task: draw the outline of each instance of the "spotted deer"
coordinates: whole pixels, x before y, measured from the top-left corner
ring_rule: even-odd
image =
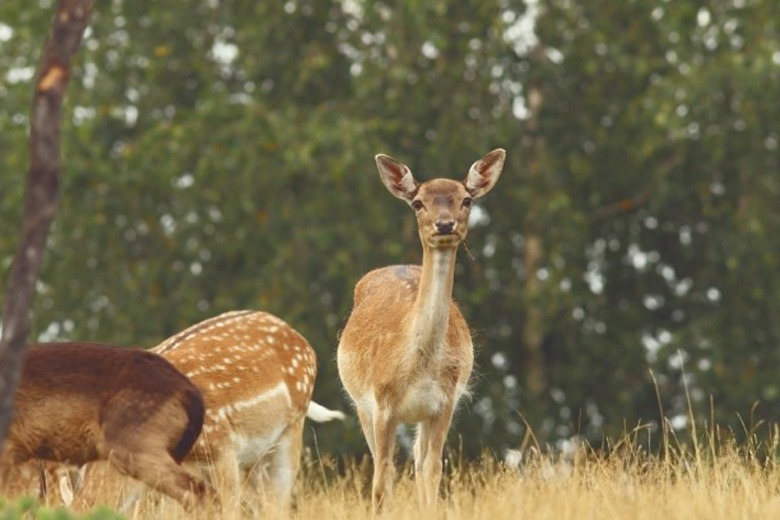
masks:
[[[425,508],[437,502],[442,469],[442,451],[456,405],[466,391],[473,364],[473,348],[468,325],[452,298],[456,251],[467,235],[469,215],[473,200],[486,194],[495,184],[503,168],[505,151],[497,148],[472,165],[463,182],[436,178],[420,185],[407,166],[381,153],[375,157],[381,179],[391,193],[409,204],[415,212],[423,251],[422,266],[402,265],[385,267],[369,272],[356,285],[352,312],[341,335],[337,356],[339,374],[345,388],[353,401],[374,462],[372,506],[376,515],[392,492],[394,468],[392,458],[398,423],[417,423],[414,447],[415,474],[419,503]]]
[[[190,459],[199,462],[213,464],[221,481],[221,488],[234,497],[239,497],[241,472],[257,492],[265,491],[267,500],[284,510],[288,507],[299,464],[304,417],[320,422],[345,418],[341,412],[331,411],[311,401],[317,370],[315,352],[303,336],[279,318],[266,312],[245,310],[225,313],[197,324],[166,340],[151,350],[163,356],[188,376],[203,393],[207,409],[203,434],[190,454]]]
[[[204,403],[200,391],[168,361],[158,355],[138,349],[117,348],[94,343],[35,344],[28,349],[15,401],[14,416],[0,459],[0,482],[7,484],[14,468],[31,459],[79,465],[102,459],[107,460],[119,473],[135,478],[175,499],[187,508],[206,503],[212,493],[205,483],[180,466],[201,432],[204,418]]]
[[[317,372],[315,353],[307,341],[284,321],[266,312],[245,310],[224,313],[196,324],[162,342],[151,350],[165,358],[190,378],[203,394],[206,407],[203,433],[185,461],[197,464],[210,474],[219,492],[223,509],[240,507],[243,483],[248,483],[255,493],[245,497],[253,510],[261,504],[257,498],[262,492],[265,504],[283,512],[288,508],[299,463],[304,419],[308,417],[318,423],[344,418],[343,413],[330,410],[310,400]],[[94,476],[87,472],[85,487],[92,487],[104,478],[96,468]],[[124,502],[125,509],[138,499],[141,489],[135,488]]]

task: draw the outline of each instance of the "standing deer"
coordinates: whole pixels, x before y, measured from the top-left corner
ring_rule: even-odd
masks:
[[[198,323],[164,341],[151,350],[164,357],[185,374],[203,393],[206,411],[203,433],[186,460],[213,470],[214,484],[220,491],[222,506],[237,508],[240,504],[242,482],[249,482],[256,494],[267,491],[267,503],[285,512],[288,508],[300,458],[304,417],[320,422],[345,418],[341,412],[331,411],[310,400],[317,371],[314,351],[306,340],[285,322],[269,313],[245,310],[225,313]],[[98,480],[87,473],[87,487]],[[138,492],[125,503],[125,508],[137,498]]]
[[[15,401],[14,416],[0,460],[0,482],[7,483],[12,468],[30,459],[39,459],[74,465],[105,459],[120,473],[137,479],[177,500],[189,510],[197,503],[203,503],[211,492],[204,483],[179,466],[190,451],[202,429],[204,416],[203,398],[197,388],[161,356],[138,349],[119,348],[93,343],[61,343],[31,346],[28,351]]]
[[[473,347],[468,325],[452,299],[456,250],[467,234],[469,215],[473,200],[486,194],[495,184],[503,168],[506,151],[497,148],[473,164],[463,182],[437,178],[419,185],[407,166],[381,153],[375,157],[381,179],[391,193],[409,204],[415,212],[423,251],[422,266],[401,265],[385,267],[369,272],[356,284],[353,310],[343,331],[338,348],[338,368],[343,385],[355,404],[362,429],[374,461],[372,504],[374,514],[378,513],[392,492],[394,468],[392,460],[396,428],[399,423],[418,423],[414,448],[415,474],[419,503],[425,507],[434,505],[438,498],[442,469],[442,450],[457,402],[466,391],[473,364]]]

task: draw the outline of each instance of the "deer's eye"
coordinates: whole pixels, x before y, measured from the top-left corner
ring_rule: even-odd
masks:
[[[416,211],[418,211],[424,207],[423,203],[419,200],[415,200],[411,203],[411,207]]]
[[[467,197],[467,198],[464,199],[462,203],[462,207],[466,208],[470,208],[471,207],[473,203],[473,199]]]

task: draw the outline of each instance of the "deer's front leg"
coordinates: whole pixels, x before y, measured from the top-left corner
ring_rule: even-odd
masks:
[[[429,441],[430,425],[428,421],[423,421],[418,424],[417,433],[414,446],[414,457],[415,481],[417,489],[418,501],[418,505],[422,508],[426,507],[428,503],[423,472],[424,472],[424,465],[427,455]]]
[[[429,507],[435,506],[439,497],[439,491],[442,472],[442,457],[443,449],[447,436],[451,422],[454,409],[454,402],[448,402],[439,413],[430,420],[430,430],[428,438],[428,452],[424,462],[423,470],[426,500],[426,506]]]
[[[395,439],[396,422],[390,418],[390,414],[385,410],[379,409],[374,415],[374,437],[375,441],[374,452],[374,474],[372,490],[372,509],[375,516],[380,513],[384,504],[391,498],[394,474],[393,455]]]

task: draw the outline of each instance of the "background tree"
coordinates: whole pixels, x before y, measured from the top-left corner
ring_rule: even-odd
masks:
[[[780,393],[773,370],[778,354],[778,239],[778,108],[772,88],[780,78],[779,6],[771,0],[707,2],[468,1],[464,2],[298,1],[265,2],[186,0],[174,10],[156,3],[115,0],[94,15],[71,94],[63,147],[68,166],[61,219],[55,225],[35,307],[34,332],[43,339],[74,338],[150,346],[194,322],[231,308],[261,308],[281,316],[304,334],[320,353],[316,400],[335,406],[343,395],[333,362],[338,332],[349,314],[354,284],[369,268],[420,259],[412,218],[383,189],[372,162],[374,153],[386,152],[410,165],[421,178],[463,176],[472,161],[499,145],[510,153],[499,187],[474,212],[468,254],[459,255],[455,296],[473,327],[479,354],[472,400],[457,417],[454,431],[468,454],[518,446],[526,432],[520,411],[545,442],[579,435],[596,442],[640,421],[659,422],[659,413],[649,369],[658,377],[663,405],[674,427],[685,428],[684,367],[699,417],[708,417],[707,396],[713,395],[717,420],[735,428],[757,399],[762,418],[778,417]],[[0,5],[0,127],[0,171],[23,169],[26,119],[21,109],[29,100],[29,57],[47,16],[13,0]],[[341,453],[366,451],[356,425],[318,429],[320,450]],[[0,177],[0,223],[14,222],[22,200],[19,178]],[[11,236],[0,233],[0,265],[9,266]]]

